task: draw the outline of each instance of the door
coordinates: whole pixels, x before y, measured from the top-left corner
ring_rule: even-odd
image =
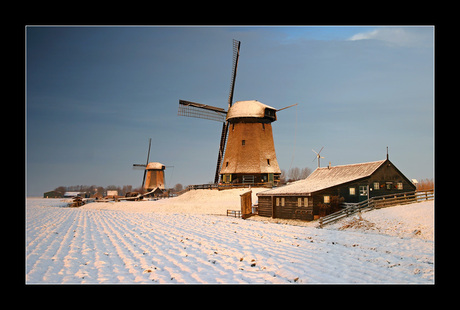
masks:
[[[368,199],[368,185],[363,185],[359,186],[359,202],[363,201]]]
[[[268,176],[268,182],[271,184],[275,183],[274,182],[274,175],[273,173],[269,173]]]
[[[273,202],[273,218],[280,218],[281,216],[283,206],[284,208],[285,202],[285,197],[274,197]]]

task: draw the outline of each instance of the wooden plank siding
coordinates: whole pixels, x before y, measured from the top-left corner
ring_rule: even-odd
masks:
[[[273,213],[272,212],[273,209],[272,204],[272,197],[270,196],[261,196],[260,195],[258,205],[259,203],[258,212],[259,216],[272,217]]]
[[[258,202],[258,214],[261,216],[288,219],[292,219],[313,220],[313,202],[311,197],[305,196],[260,196]],[[308,206],[304,206],[305,198],[308,198]],[[301,206],[299,207],[298,199],[301,198]],[[282,199],[284,199],[284,203],[282,203]],[[277,198],[278,200],[278,206],[277,203]]]

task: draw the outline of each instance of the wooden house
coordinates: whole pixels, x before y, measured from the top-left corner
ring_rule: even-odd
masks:
[[[415,191],[415,185],[397,169],[388,158],[386,160],[364,163],[318,168],[307,178],[287,185],[263,192],[257,194],[258,198],[258,212],[260,216],[279,218],[312,220],[319,215],[319,204],[330,204],[332,196],[344,197],[344,202],[355,203],[374,197],[396,193]]]

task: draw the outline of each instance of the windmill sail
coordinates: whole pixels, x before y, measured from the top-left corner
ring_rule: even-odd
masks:
[[[228,110],[232,106],[233,100],[234,89],[236,78],[238,62],[239,57],[239,53],[241,42],[233,39],[233,57],[232,72],[230,88],[229,96],[228,101]],[[228,122],[223,122],[221,137],[219,149],[216,169],[214,183],[218,183],[219,179],[219,176],[222,160],[224,156],[227,137],[228,131]]]
[[[225,122],[227,112],[224,109],[207,105],[202,104],[183,100],[179,100],[179,106],[178,115],[183,116],[199,118],[217,121],[221,122]]]
[[[228,122],[226,121],[227,111],[221,108],[216,107],[184,100],[179,100],[179,106],[178,115],[183,116],[199,118],[223,122],[217,162],[214,182],[218,183],[221,164],[224,154],[228,131]],[[240,46],[241,42],[233,39],[233,51],[232,74],[230,84],[230,91],[228,99],[228,109],[232,106],[235,83],[237,70]]]
[[[236,78],[238,62],[239,57],[239,53],[241,42],[236,40],[233,40],[233,63],[232,67],[233,67],[231,79],[230,90],[228,101],[228,108],[230,108],[233,102],[233,97],[234,89]]]

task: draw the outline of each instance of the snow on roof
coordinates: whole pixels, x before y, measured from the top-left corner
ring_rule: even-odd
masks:
[[[152,162],[148,163],[148,164],[146,168],[146,170],[161,170],[165,169],[164,165],[158,162]]]
[[[69,191],[64,193],[64,197],[68,198],[69,197],[76,197],[76,196],[84,194],[86,192],[73,191]]]
[[[307,194],[349,182],[369,176],[377,170],[386,160],[381,160],[379,161],[337,166],[318,168],[305,179],[294,182],[288,185],[269,190],[259,194],[260,195],[266,195],[270,196],[276,194]]]
[[[233,118],[248,117],[265,118],[265,110],[266,108],[274,110],[276,113],[276,109],[260,102],[256,100],[249,100],[247,101],[239,101],[235,102],[229,110],[227,114],[227,120]]]

